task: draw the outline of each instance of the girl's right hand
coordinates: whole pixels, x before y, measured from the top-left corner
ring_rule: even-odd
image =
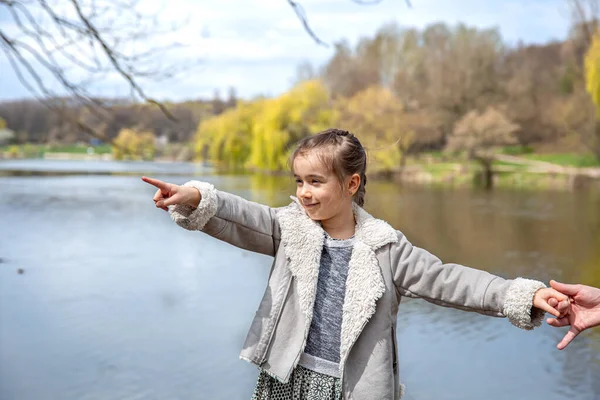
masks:
[[[145,182],[154,186],[158,189],[153,198],[156,207],[168,211],[168,206],[173,205],[178,205],[182,204],[191,206],[197,208],[201,200],[201,195],[198,189],[194,188],[194,187],[180,186],[144,176],[142,179]]]

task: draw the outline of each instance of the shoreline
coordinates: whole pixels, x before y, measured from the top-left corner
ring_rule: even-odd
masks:
[[[501,164],[493,166],[493,188],[517,188],[531,190],[541,189],[576,190],[592,187],[600,187],[600,167],[584,168],[565,166],[542,162],[524,160],[514,157],[508,158],[502,157],[501,161],[514,163],[510,165]],[[456,187],[464,188],[480,186],[482,171],[480,166],[471,162],[460,163],[454,162],[444,163],[417,162],[413,161],[401,170],[380,172],[376,171],[368,174],[368,178],[379,181],[391,181],[402,185],[417,186]],[[3,157],[0,153],[0,161],[31,160],[68,161],[85,162],[89,161],[110,162],[114,161],[111,154],[54,153],[48,152],[42,157],[9,157]],[[60,174],[65,175],[115,174],[122,175],[134,175],[135,173],[116,171],[50,171],[38,169],[26,169],[13,168],[0,170],[0,176],[17,175],[23,176]],[[283,171],[268,171],[241,169],[235,173],[251,174],[255,173],[273,176],[284,175]],[[171,158],[161,157],[147,163],[181,163]],[[220,171],[216,168],[212,168],[211,174],[232,173],[226,170]]]

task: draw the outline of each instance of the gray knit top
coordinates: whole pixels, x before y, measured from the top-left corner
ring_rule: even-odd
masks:
[[[321,257],[317,287],[312,320],[305,349],[300,359],[299,364],[311,370],[333,376],[339,377],[342,314],[349,263],[354,243],[354,237],[344,240],[333,239],[326,235]]]

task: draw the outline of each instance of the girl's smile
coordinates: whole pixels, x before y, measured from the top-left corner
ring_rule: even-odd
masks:
[[[296,194],[303,207],[311,219],[315,220],[324,221],[334,218],[344,211],[349,211],[351,216],[351,197],[345,196],[342,191],[342,187],[336,175],[328,168],[323,164],[316,151],[310,151],[305,154],[299,155],[294,161],[294,173],[297,185]]]

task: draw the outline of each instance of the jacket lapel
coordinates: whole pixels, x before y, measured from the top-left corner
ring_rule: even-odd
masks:
[[[355,234],[357,241],[353,249],[349,267],[343,310],[341,333],[340,364],[340,372],[342,372],[345,361],[353,345],[359,336],[367,322],[376,311],[376,303],[386,290],[385,284],[375,252],[378,249],[390,243],[397,242],[398,238],[395,230],[386,222],[374,218],[360,207],[354,203],[354,212],[357,225]]]
[[[367,322],[376,311],[376,303],[385,291],[385,283],[375,254],[376,250],[386,245],[398,241],[396,231],[386,222],[374,218],[355,203],[353,209],[356,221],[355,243],[350,261],[345,296],[341,331],[340,368],[342,368],[350,350]],[[312,319],[321,256],[325,235],[320,224],[310,219],[294,197],[291,198],[296,202],[278,210],[278,217],[281,230],[281,241],[284,246],[290,270],[297,283],[300,307],[306,318],[305,333],[309,330]]]
[[[284,247],[289,268],[297,284],[300,308],[306,318],[306,333],[310,327],[312,317],[317,285],[320,261],[325,236],[323,230],[319,224],[309,218],[301,207],[296,202],[278,210],[278,218],[281,231],[281,243]]]

